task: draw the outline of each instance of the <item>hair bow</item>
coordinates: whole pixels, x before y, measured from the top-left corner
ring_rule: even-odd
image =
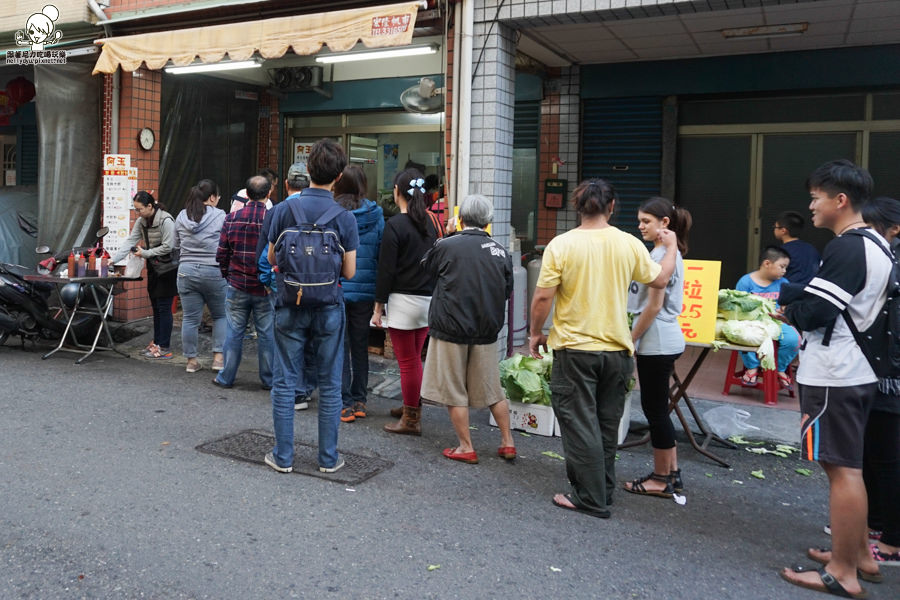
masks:
[[[425,191],[424,184],[425,180],[421,178],[416,179],[418,180],[411,180],[410,183],[411,186],[408,191],[408,194],[411,195],[414,193],[416,186],[424,195]]]

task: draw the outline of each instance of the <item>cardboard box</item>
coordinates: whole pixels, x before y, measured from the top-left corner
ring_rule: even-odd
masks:
[[[534,404],[528,404],[508,401],[509,405],[511,428],[531,434],[545,436],[553,436],[556,425],[556,420],[552,407]],[[497,427],[496,422],[491,414],[489,421],[490,426]]]
[[[633,395],[640,393],[638,392],[629,392],[626,396],[623,414],[619,424],[618,435],[618,440],[617,444],[620,445],[624,442],[629,430],[630,422],[632,399]],[[556,437],[561,437],[559,422],[554,419],[555,423],[553,435]]]

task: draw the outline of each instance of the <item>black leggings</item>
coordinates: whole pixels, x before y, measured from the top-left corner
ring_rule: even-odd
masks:
[[[674,369],[674,363],[681,354],[670,355],[637,355],[636,360],[638,376],[640,387],[642,409],[648,421],[652,444],[653,448],[663,450],[675,447],[675,431],[668,412],[669,400],[670,378]]]
[[[868,498],[869,512],[868,517],[870,528],[882,531],[881,541],[890,546],[900,546],[900,414],[873,410],[870,414],[865,432],[864,461],[863,472]]]

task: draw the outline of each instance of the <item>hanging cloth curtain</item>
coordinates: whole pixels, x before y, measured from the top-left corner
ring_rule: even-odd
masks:
[[[34,70],[40,152],[39,161],[38,245],[47,245],[57,252],[83,245],[95,244],[94,232],[100,227],[100,197],[102,164],[100,110],[100,81],[91,75],[91,64],[71,61],[66,64],[35,65]]]
[[[186,66],[198,59],[205,64],[219,62],[227,55],[232,61],[249,60],[257,51],[265,60],[282,57],[290,48],[297,55],[309,55],[317,53],[324,43],[332,52],[344,52],[350,50],[360,41],[368,48],[375,48],[407,45],[411,43],[419,2],[406,2],[379,6],[278,18],[110,38],[100,41],[104,46],[92,73],[113,73],[120,65],[124,71],[135,71],[144,63],[152,70],[162,69],[170,61],[176,66]]]

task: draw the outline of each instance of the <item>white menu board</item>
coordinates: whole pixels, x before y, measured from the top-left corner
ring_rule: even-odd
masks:
[[[103,225],[109,228],[109,232],[104,239],[104,247],[111,255],[119,251],[130,232],[130,221],[133,197],[137,193],[138,177],[137,168],[130,166],[130,155],[104,155],[103,185]]]

